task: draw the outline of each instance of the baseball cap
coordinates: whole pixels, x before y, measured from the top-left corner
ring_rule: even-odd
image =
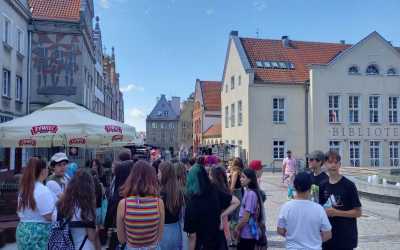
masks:
[[[62,152],[60,152],[55,154],[51,157],[50,161],[53,163],[59,163],[63,161],[64,161],[68,162],[68,158],[66,154]]]
[[[308,159],[314,159],[318,161],[322,161],[322,163],[325,159],[325,154],[321,151],[317,150],[312,152],[308,155]]]
[[[260,160],[252,160],[249,165],[249,168],[254,169],[252,170],[258,171],[262,169],[262,164]]]
[[[311,175],[305,172],[301,172],[295,176],[294,183],[293,182],[296,191],[299,192],[304,192],[308,191],[311,187],[312,183]]]

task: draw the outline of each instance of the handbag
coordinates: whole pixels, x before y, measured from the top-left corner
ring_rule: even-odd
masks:
[[[265,218],[263,207],[261,204],[263,204],[263,201],[260,192],[257,192],[258,200],[255,216],[249,219],[251,220],[253,218],[254,222],[255,226],[254,227],[256,231],[257,229],[257,237],[255,237],[256,241],[256,245],[258,249],[262,249],[267,248],[268,245],[266,233]]]

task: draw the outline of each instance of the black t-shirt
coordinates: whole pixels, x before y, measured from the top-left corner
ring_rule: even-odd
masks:
[[[188,233],[196,233],[196,249],[205,249],[209,250],[220,249],[221,244],[226,244],[226,240],[224,240],[224,233],[219,229],[220,223],[220,216],[222,211],[229,207],[232,199],[232,195],[221,191],[214,187],[210,191],[200,196],[194,196],[189,199],[186,205],[184,224],[184,231]],[[225,242],[221,242],[222,238]]]
[[[320,174],[316,176],[312,173],[310,173],[311,178],[312,180],[312,184],[314,185],[321,186],[322,183],[323,185],[323,183],[328,181],[329,179],[328,175],[324,172],[321,172]]]
[[[165,223],[163,224],[172,224],[178,222],[179,220],[180,211],[175,214],[172,213],[167,209],[166,204],[166,193],[162,192],[161,193],[161,197],[164,203],[165,211]]]
[[[361,207],[361,205],[355,184],[343,176],[340,181],[334,184],[330,184],[329,181],[324,183],[320,188],[320,200],[321,204],[325,204],[326,202],[331,203],[333,208],[344,211],[346,211]],[[357,247],[358,239],[357,223],[356,218],[333,217],[329,217],[329,220],[332,226],[332,239],[323,244],[323,249],[352,249]]]

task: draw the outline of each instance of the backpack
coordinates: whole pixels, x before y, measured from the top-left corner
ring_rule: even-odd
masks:
[[[58,217],[56,222],[53,223],[49,233],[48,246],[47,250],[75,250],[75,248],[72,236],[70,229],[73,228],[81,228],[94,227],[94,222],[93,225],[89,225],[80,221],[71,221],[71,219],[62,218]],[[79,248],[81,250],[85,244],[88,237],[88,235],[86,235]]]

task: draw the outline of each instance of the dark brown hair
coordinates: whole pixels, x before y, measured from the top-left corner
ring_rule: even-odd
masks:
[[[128,149],[125,149],[121,150],[121,151],[118,156],[119,161],[124,161],[131,160],[132,156],[132,152]]]
[[[235,171],[242,172],[244,168],[243,162],[241,158],[237,157],[233,159],[232,164],[232,170]]]
[[[159,188],[156,175],[156,170],[145,161],[139,159],[134,165],[127,179],[121,188],[123,197],[136,196],[144,197],[147,196],[159,196]]]
[[[38,179],[43,169],[46,169],[46,162],[36,157],[33,157],[29,159],[26,169],[24,169],[20,184],[19,192],[19,196],[18,209],[20,211],[29,208],[35,211],[36,207],[36,203],[34,199],[34,191],[35,183]]]
[[[165,206],[168,211],[172,214],[178,214],[181,208],[184,204],[184,195],[181,188],[176,175],[176,170],[171,162],[165,161],[167,162],[162,162],[159,166],[159,170],[161,173],[161,178],[160,182],[161,186],[161,191],[162,195],[165,195]]]
[[[215,185],[216,185],[219,190],[226,193],[230,193],[228,185],[227,177],[225,168],[221,166],[216,166],[218,167],[212,167],[210,171],[211,175],[211,182]]]
[[[97,167],[97,172],[96,174],[100,177],[104,176],[103,175],[103,167],[99,160],[98,159],[95,159],[91,160],[90,164],[90,168],[93,169],[93,164],[95,163]]]
[[[88,170],[83,169],[79,169],[73,177],[69,182],[66,189],[64,193],[61,197],[57,204],[57,212],[64,218],[71,218],[75,209],[78,208],[81,210],[81,220],[85,222],[92,222],[96,219],[95,209],[96,203],[94,181],[92,176]]]
[[[184,164],[179,162],[175,164],[175,168],[178,182],[179,182],[182,187],[185,187],[186,183],[186,180],[187,172],[186,168]]]
[[[331,150],[327,152],[325,156],[325,160],[327,161],[331,159],[333,159],[337,162],[339,162],[337,163],[341,162],[341,158],[340,154],[336,151],[335,150]]]

